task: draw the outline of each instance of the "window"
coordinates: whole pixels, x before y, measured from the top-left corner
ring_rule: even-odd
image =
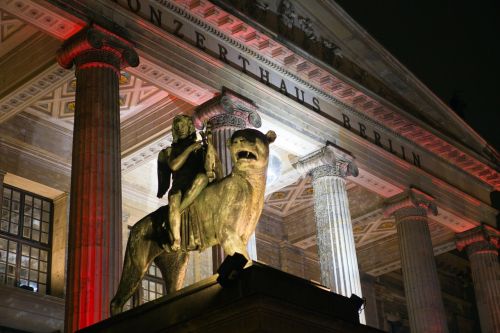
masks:
[[[28,192],[4,185],[3,192],[3,198],[0,217],[0,283],[23,288],[44,294],[47,293],[49,284],[50,240],[52,221],[53,203],[49,200]]]
[[[158,267],[153,263],[152,263],[142,281],[142,290],[141,304],[159,298],[165,294],[164,286],[164,282],[160,271]]]

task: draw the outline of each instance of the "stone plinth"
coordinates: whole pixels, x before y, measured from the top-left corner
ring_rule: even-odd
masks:
[[[166,332],[215,332],[219,333],[274,332],[300,333],[323,332],[375,332],[383,332],[359,323],[357,307],[350,299],[330,292],[311,282],[271,268],[263,265],[255,264],[245,269],[233,284],[223,288],[216,281],[215,275],[194,285],[126,312],[80,331],[81,333]]]

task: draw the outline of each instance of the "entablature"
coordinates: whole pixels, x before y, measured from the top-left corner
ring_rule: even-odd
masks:
[[[472,196],[481,198],[475,212],[488,202],[487,194],[500,186],[498,172],[464,149],[459,149],[433,133],[430,129],[413,118],[401,116],[404,112],[331,69],[317,64],[295,53],[277,41],[271,39],[207,1],[163,1],[141,0],[134,2],[142,6],[130,6],[128,1],[107,1],[101,0],[90,3],[74,3],[70,5],[55,0],[50,2],[67,10],[69,15],[80,15],[84,13],[99,13],[107,20],[111,20],[128,30],[143,58],[160,66],[169,65],[204,84],[219,90],[224,85],[253,99],[261,108],[266,116],[302,135],[306,135],[321,144],[329,140],[354,152],[364,169],[378,175],[400,188],[408,186],[417,176],[434,174],[429,178],[445,182],[464,190],[463,186],[469,181],[473,183]],[[394,154],[395,150],[389,142],[399,145],[400,154]],[[398,178],[391,174],[397,168]],[[438,191],[449,191],[440,187]],[[477,211],[470,216],[478,216]]]

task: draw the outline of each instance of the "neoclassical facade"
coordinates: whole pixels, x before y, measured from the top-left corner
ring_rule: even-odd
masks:
[[[198,127],[210,121],[225,174],[231,170],[224,143],[235,130],[248,127],[275,131],[278,137],[271,150],[265,208],[248,250],[255,260],[323,285],[348,298],[353,293],[366,300],[360,318],[367,324],[389,332],[498,332],[500,328],[499,232],[491,195],[500,189],[498,153],[370,36],[333,1],[243,0],[103,0],[72,2],[56,0],[4,0],[0,5],[0,196],[2,203],[0,238],[0,295],[0,328],[28,331],[73,331],[109,317],[108,305],[121,271],[124,243],[131,225],[167,201],[156,197],[156,158],[159,151],[170,144],[172,120],[179,113],[191,115]],[[185,285],[210,277],[224,258],[220,248],[192,254]],[[165,294],[157,267],[151,266],[138,294],[130,301],[132,307]]]

